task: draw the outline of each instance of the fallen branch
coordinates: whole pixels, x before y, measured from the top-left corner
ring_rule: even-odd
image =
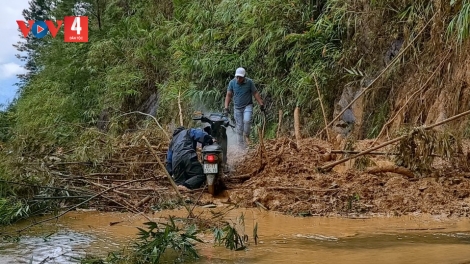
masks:
[[[183,121],[183,117],[181,103],[181,91],[178,91],[178,95],[177,99],[178,103],[179,112],[180,126],[183,126],[184,125]]]
[[[323,192],[336,191],[340,190],[338,188],[332,189],[311,189],[307,188],[291,187],[269,187],[265,189],[272,190],[287,190],[291,191],[293,190],[300,191],[317,192]]]
[[[300,149],[300,145],[299,143],[301,139],[300,128],[300,108],[297,106],[294,111],[294,128],[296,141],[297,147],[298,148]]]
[[[63,196],[47,197],[40,197],[36,196],[31,199],[36,200],[51,200],[58,199],[56,200],[65,199],[75,199],[88,198],[92,196]]]
[[[360,153],[360,151],[356,151],[340,150],[331,150],[330,153],[337,154],[356,154]],[[366,154],[373,155],[399,155],[399,153],[393,152],[377,152],[373,151]],[[437,156],[435,157],[441,156],[436,154],[431,154],[431,156]]]
[[[179,191],[173,179],[166,169],[165,165],[163,164],[161,160],[157,154],[153,149],[151,145],[145,136],[142,137],[142,138],[146,143],[148,147],[148,148],[157,160],[162,170],[163,170],[169,181],[176,193],[181,202],[186,209],[190,215],[190,217],[193,217],[190,209],[186,203],[185,202],[183,197]]]
[[[360,153],[360,151],[356,151],[342,150],[331,150],[330,153],[337,154],[356,154]],[[366,154],[375,155],[398,155],[398,153],[380,152],[370,152]]]
[[[138,214],[140,212],[135,208],[133,206],[129,206],[129,204],[123,204],[120,202],[116,200],[106,196],[101,196],[104,198],[116,204],[117,204],[123,208],[125,208],[127,211]]]
[[[376,174],[390,172],[400,174],[408,177],[409,178],[413,178],[415,177],[414,173],[410,170],[406,168],[395,165],[388,165],[386,166],[379,166],[370,168],[365,171],[366,172],[372,174]]]
[[[127,191],[137,192],[142,191],[157,191],[168,190],[168,188],[162,187],[160,188],[140,188],[134,189],[130,188],[126,188]]]
[[[21,232],[39,224],[50,221],[56,219],[57,219],[62,216],[74,209],[78,207],[103,194],[117,188],[127,185],[131,183],[141,181],[139,180],[133,180],[135,181],[131,181],[112,187],[111,187],[97,194],[74,206],[73,206],[61,213],[56,216],[42,220],[40,221],[18,230],[16,230],[17,233],[21,233]]]
[[[394,143],[408,137],[408,135],[404,135],[402,136],[401,136],[383,143],[377,146],[361,152],[355,155],[348,157],[342,159],[337,161],[330,164],[328,164],[319,168],[320,171],[325,171],[332,168],[337,165],[366,154],[383,147]],[[463,112],[462,113],[449,118],[442,121],[429,126],[422,126],[421,129],[426,130],[436,127],[454,120],[464,116],[470,114],[470,110]]]
[[[318,98],[320,102],[320,105],[321,107],[324,120],[325,126],[329,125],[328,124],[325,111],[324,108],[322,100],[322,98],[318,84],[316,76],[313,73],[314,80],[315,82],[318,95]],[[329,142],[331,141],[328,129],[326,129],[327,138]]]
[[[281,126],[282,122],[282,118],[283,112],[282,110],[279,110],[278,125],[276,134],[276,138],[279,138],[280,134]]]
[[[124,176],[127,174],[121,173],[91,173],[87,175],[87,177],[90,176]]]
[[[136,204],[135,207],[137,207],[137,208],[150,201],[152,197],[152,196],[149,195],[147,196]]]
[[[89,181],[82,180],[83,182],[91,184],[101,188],[105,188],[103,189],[109,188],[100,184]],[[125,193],[114,189],[112,191],[120,195],[124,196],[128,198],[130,197],[130,194]]]
[[[55,187],[45,186],[36,185],[23,183],[16,182],[3,180],[0,180],[0,182],[4,182],[5,183],[19,185],[21,186],[25,186],[37,188],[51,189],[63,191],[72,192],[78,192],[89,193],[88,191],[80,190],[68,189]]]
[[[188,218],[191,217],[192,213],[192,211],[193,211],[200,200],[201,197],[207,186],[207,184],[205,184],[202,189],[198,197],[194,203],[194,205],[191,209],[191,210],[188,214]]]
[[[139,111],[134,111],[132,112],[126,113],[119,116],[117,117],[119,117],[131,114],[136,114],[134,113],[140,114],[151,117],[156,123],[157,125],[162,131],[166,136],[168,140],[170,140],[170,136],[168,134],[163,128],[155,117],[149,114],[144,113]]]
[[[394,121],[404,108],[408,105],[412,98],[425,88],[432,79],[437,72],[439,70],[440,70],[450,53],[450,49],[445,57],[431,75],[421,87],[416,91],[407,99],[405,103],[386,124],[384,124],[381,130],[372,144],[372,145],[376,145],[375,144],[387,127]]]

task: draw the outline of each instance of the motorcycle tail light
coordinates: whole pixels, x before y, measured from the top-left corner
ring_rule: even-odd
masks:
[[[207,161],[213,163],[211,162],[216,162],[217,160],[217,156],[213,154],[208,154],[207,156],[206,154],[206,159]]]

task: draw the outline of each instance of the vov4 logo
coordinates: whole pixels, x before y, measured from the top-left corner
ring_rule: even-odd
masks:
[[[42,38],[46,36],[49,31],[51,35],[54,39],[63,24],[64,26],[64,42],[88,42],[88,16],[67,16],[62,20],[57,20],[54,24],[54,22],[50,20],[40,21],[29,20],[27,24],[21,20],[16,21],[24,37],[26,38],[30,32],[37,38]]]

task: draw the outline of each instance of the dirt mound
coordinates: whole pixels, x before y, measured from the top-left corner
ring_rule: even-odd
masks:
[[[230,152],[229,146],[229,162],[233,170],[226,181],[227,191],[220,197],[214,198],[203,189],[193,191],[185,194],[186,198],[199,205],[229,201],[244,207],[259,207],[295,215],[323,215],[360,216],[377,214],[386,215],[399,215],[413,213],[427,213],[437,215],[469,216],[470,210],[470,170],[459,163],[437,162],[429,175],[421,175],[393,164],[387,155],[370,155],[336,166],[329,172],[320,172],[317,168],[343,157],[340,153],[331,154],[333,149],[347,149],[315,138],[305,138],[298,142],[285,138],[265,141],[262,147],[249,150]],[[156,161],[154,153],[164,162],[168,143],[166,136],[157,134],[154,130],[146,130],[111,141],[103,140],[103,145],[109,146],[112,141],[112,155],[102,161],[93,163],[72,163],[65,165],[53,164],[48,167],[56,173],[50,175],[68,174],[67,183],[79,188],[86,188],[96,194],[103,193],[90,202],[89,206],[102,210],[125,210],[137,213],[177,207],[181,205],[162,168]],[[372,141],[354,141],[355,151],[367,149]],[[150,141],[151,149],[143,139],[144,135]],[[464,149],[468,153],[468,143]]]
[[[470,175],[461,169],[450,166],[445,166],[428,177],[406,175],[379,169],[390,167],[392,163],[383,158],[371,158],[369,164],[380,165],[374,170],[345,168],[326,173],[319,172],[317,168],[325,164],[335,157],[327,153],[331,149],[331,145],[323,141],[310,138],[301,140],[298,145],[292,140],[284,138],[265,142],[265,154],[262,160],[260,148],[249,153],[236,169],[238,175],[246,175],[250,178],[242,183],[229,185],[230,201],[237,203],[241,206],[248,207],[256,206],[297,215],[343,215],[384,214],[399,215],[411,213],[423,213],[467,216],[469,212],[470,192]],[[366,171],[375,171],[373,174]]]

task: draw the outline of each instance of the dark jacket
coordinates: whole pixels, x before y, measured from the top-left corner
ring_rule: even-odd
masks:
[[[193,129],[195,128],[186,129],[183,127],[179,127],[174,131],[173,136],[168,149],[166,162],[167,164],[167,169],[171,175],[174,168],[180,164],[184,159],[188,160],[192,158],[197,157],[196,148],[197,142],[201,143],[203,147],[208,144],[213,144],[213,138],[202,129]]]

